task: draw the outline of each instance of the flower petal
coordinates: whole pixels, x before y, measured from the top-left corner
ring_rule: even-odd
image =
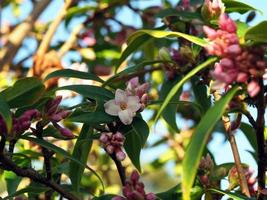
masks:
[[[133,113],[139,110],[141,106],[139,97],[137,96],[128,96],[127,101],[127,108],[133,112]]]
[[[120,119],[123,124],[128,125],[132,123],[134,115],[135,114],[130,111],[132,110],[127,109],[125,110],[119,111],[118,115]]]
[[[110,100],[104,104],[105,112],[109,114],[109,115],[118,116],[118,112],[121,110],[119,105],[117,105],[114,99],[112,100]]]
[[[126,92],[120,89],[117,89],[115,93],[115,102],[118,104],[122,102],[126,102],[127,100],[127,96]]]

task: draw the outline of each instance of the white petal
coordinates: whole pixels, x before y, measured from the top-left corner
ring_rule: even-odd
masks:
[[[126,102],[127,100],[127,96],[126,92],[120,89],[117,89],[115,93],[115,100],[118,105],[120,102]]]
[[[128,109],[120,111],[119,111],[118,115],[123,124],[128,125],[132,123],[133,118],[134,114]]]
[[[131,110],[133,113],[139,110],[141,106],[139,97],[137,96],[128,96],[127,101],[127,109]]]
[[[104,104],[105,112],[109,114],[114,116],[118,116],[118,112],[121,110],[119,105],[116,104],[114,99],[112,100],[111,100],[107,102]]]

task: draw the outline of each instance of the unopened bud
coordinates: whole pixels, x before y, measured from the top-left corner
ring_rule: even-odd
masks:
[[[119,161],[123,161],[126,157],[125,153],[123,151],[119,150],[116,152],[116,157]]]

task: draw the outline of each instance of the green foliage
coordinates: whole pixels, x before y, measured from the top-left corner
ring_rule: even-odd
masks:
[[[199,163],[206,143],[210,134],[211,134],[214,127],[223,114],[227,105],[239,89],[238,87],[234,87],[224,96],[217,102],[216,102],[214,106],[207,111],[197,126],[194,132],[186,152],[183,162],[183,177],[182,181],[183,185],[183,196],[185,200],[189,200],[190,190],[193,184]]]
[[[267,43],[267,37],[265,33],[265,31],[267,27],[267,21],[264,21],[254,26],[249,28],[246,32],[244,37],[246,41],[247,40],[250,40],[256,43]]]

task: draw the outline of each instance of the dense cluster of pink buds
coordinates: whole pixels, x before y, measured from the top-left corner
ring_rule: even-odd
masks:
[[[128,125],[132,123],[133,119],[135,116],[137,111],[141,112],[142,111],[143,111],[148,101],[148,96],[147,92],[149,85],[150,84],[146,83],[140,85],[139,83],[139,79],[137,78],[132,78],[128,83],[125,91],[120,89],[117,89],[115,93],[115,99],[113,99],[109,101],[104,104],[105,112],[109,114],[114,116],[118,116],[123,124]]]
[[[202,157],[202,158],[199,165],[199,169],[201,172],[201,174],[199,176],[200,182],[205,186],[209,186],[210,184],[210,174],[213,169],[214,165],[214,163],[210,155],[208,154],[207,153],[206,157]]]
[[[255,185],[257,181],[255,177],[253,177],[253,173],[254,173],[253,169],[247,166],[243,166],[243,169],[246,180],[248,185],[249,191],[252,196],[255,196],[256,194],[256,187]],[[230,184],[229,187],[229,189],[232,189],[239,185],[239,177],[236,166],[235,166],[231,168],[228,175],[228,179]]]
[[[57,96],[56,98],[49,101],[47,103],[45,107],[45,118],[50,121],[51,121],[55,128],[58,129],[61,134],[62,135],[68,138],[73,138],[75,137],[72,132],[68,129],[60,126],[58,123],[59,122],[67,117],[70,113],[70,112],[59,108],[59,105],[62,100],[62,96]]]
[[[112,198],[112,200],[154,200],[156,199],[156,195],[152,193],[145,194],[144,185],[143,183],[139,181],[140,177],[137,171],[133,171],[131,175],[129,180],[127,180],[124,187],[123,188],[123,196],[125,197],[117,196]]]
[[[110,132],[107,133],[105,132],[101,134],[100,139],[99,139],[102,145],[109,155],[115,154],[117,160],[121,161],[125,159],[126,158],[126,154],[124,153],[122,149],[125,139],[125,138],[122,133],[118,132],[117,132],[114,134],[113,134]]]
[[[11,135],[13,136],[17,136],[22,133],[29,129],[33,119],[36,119],[40,117],[40,113],[39,111],[35,109],[30,109],[32,110],[25,111],[21,116],[17,118],[13,117],[12,120],[12,124]],[[0,134],[5,134],[7,133],[7,129],[6,124],[3,119],[1,115],[0,116]]]
[[[206,48],[207,52],[211,55],[215,55],[221,57],[220,62],[215,64],[215,70],[211,72],[212,76],[216,81],[214,85],[214,89],[227,86],[235,82],[247,84],[247,90],[250,96],[253,97],[257,95],[260,89],[257,79],[258,78],[263,76],[267,67],[267,63],[264,59],[264,51],[260,48],[241,48],[238,37],[236,33],[237,28],[235,22],[231,19],[225,14],[222,14],[219,19],[219,30],[215,30],[209,27],[204,26],[204,31],[208,38],[210,43]]]

